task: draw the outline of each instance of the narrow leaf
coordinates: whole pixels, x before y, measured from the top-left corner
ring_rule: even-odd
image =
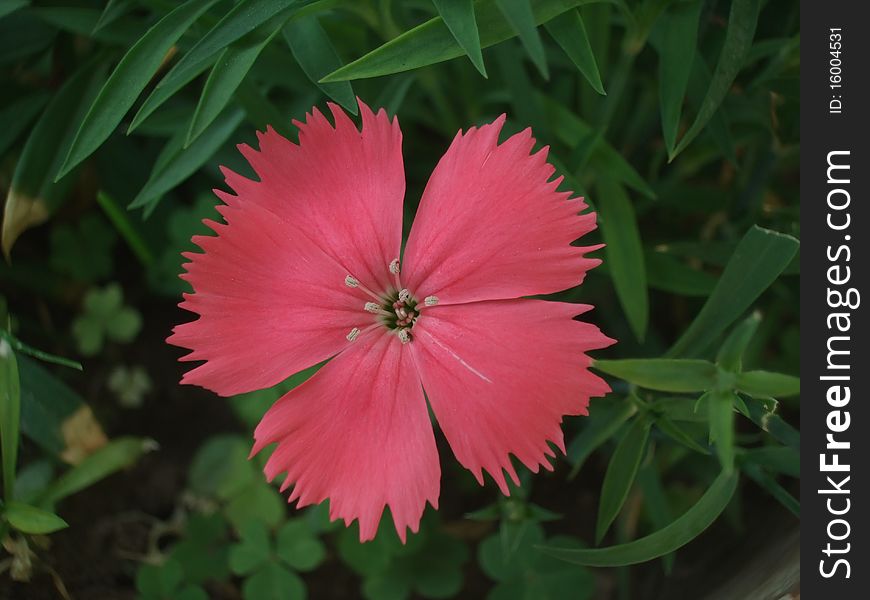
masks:
[[[342,62],[326,33],[321,26],[316,16],[308,16],[289,21],[283,28],[283,35],[294,57],[308,78],[349,112],[357,115],[358,109],[353,89],[350,82],[318,83],[321,78],[342,66]]]
[[[614,406],[601,407],[602,401],[594,401],[588,418],[584,419],[584,429],[569,445],[567,451],[567,457],[573,466],[568,479],[573,479],[580,470],[588,457],[600,446],[613,436],[626,421],[637,412],[635,404],[626,398]]]
[[[686,431],[665,415],[661,415],[656,420],[656,425],[660,431],[675,441],[694,451],[702,454],[709,455],[710,453],[708,449],[701,445]]]
[[[149,29],[147,33],[130,48],[107,80],[81,124],[57,177],[59,179],[92,153],[109,137],[163,62],[167,53],[181,36],[216,0],[191,0],[180,5]]]
[[[184,145],[186,149],[214,121],[226,106],[264,48],[271,40],[277,30],[271,35],[258,39],[244,39],[226,49],[214,65],[204,87],[190,124]]]
[[[4,155],[23,131],[27,128],[40,112],[50,98],[49,94],[45,92],[38,92],[21,98],[0,110],[0,122],[3,126],[0,130],[0,156]]]
[[[3,484],[3,496],[7,501],[12,498],[15,485],[19,441],[21,403],[20,392],[20,382],[17,362],[15,354],[9,342],[4,338],[0,337],[0,450],[2,454]]]
[[[606,95],[600,76],[599,70],[580,11],[575,9],[566,12],[545,23],[546,29],[590,84],[596,92],[602,95]]]
[[[474,66],[483,76],[487,77],[482,55],[480,38],[474,10],[474,0],[433,0],[436,9],[456,41],[467,55]]]
[[[104,70],[98,57],[84,63],[61,87],[54,95],[31,131],[17,162],[7,196],[4,210],[2,230],[2,249],[8,259],[15,241],[23,231],[46,220],[65,198],[74,180],[71,176],[56,183],[52,180],[65,156],[80,121],[95,95],[104,75]]]
[[[53,513],[30,505],[15,501],[8,501],[3,509],[3,515],[15,529],[24,533],[35,535],[48,534],[69,527],[65,521]]]
[[[215,61],[219,53],[240,38],[275,17],[275,29],[280,28],[284,20],[311,1],[285,0],[243,0],[235,5],[221,20],[198,41],[160,81],[135,116],[128,131],[133,131],[157,108]]]
[[[650,422],[641,416],[635,419],[619,443],[608,465],[601,491],[596,528],[596,544],[600,542],[621,509],[627,497],[635,478],[648,441]]]
[[[163,195],[171,190],[198,170],[227,140],[231,136],[243,119],[244,114],[241,109],[235,108],[227,111],[206,129],[188,149],[182,149],[183,142],[186,132],[182,130],[173,138],[169,140],[144,186],[130,205],[129,209],[145,207],[146,214],[150,214]]]
[[[518,36],[533,62],[545,79],[549,78],[545,52],[537,28],[537,24],[530,0],[496,0],[497,5],[507,21]]]
[[[93,29],[94,34],[95,33],[112,23],[125,14],[134,6],[137,0],[108,0],[98,20]]]
[[[609,178],[601,178],[598,188],[598,196],[595,200],[599,214],[599,224],[605,246],[606,260],[621,304],[636,337],[642,341],[646,332],[649,314],[645,264],[641,239],[633,206],[624,188],[617,182]]]
[[[690,359],[634,359],[600,360],[594,361],[592,366],[598,370],[647,389],[670,392],[689,392],[706,391],[716,386],[718,373],[715,365],[709,361]]]
[[[763,430],[771,434],[774,439],[798,451],[800,450],[800,432],[787,423],[770,408],[768,403],[755,399],[750,398],[746,400],[746,405],[749,411],[749,418],[758,426]]]
[[[703,2],[677,2],[670,5],[665,14],[660,17],[662,31],[659,52],[659,94],[663,135],[668,152],[672,154],[676,141],[682,108],[696,51],[699,20]]]
[[[800,394],[800,378],[789,375],[758,370],[745,372],[737,374],[736,385],[737,389],[753,397],[768,398],[777,398],[794,396]]]
[[[695,319],[669,351],[668,356],[696,356],[712,344],[758,297],[780,274],[798,250],[799,242],[793,237],[759,227],[753,226],[741,240],[724,270],[715,289]]]
[[[699,401],[707,403],[710,426],[710,439],[714,443],[723,471],[730,473],[733,469],[734,463],[734,403],[735,397],[733,392],[729,390],[721,391],[717,390],[706,393]]]
[[[735,492],[739,477],[736,473],[726,473],[722,472],[714,481],[702,498],[685,513],[670,524],[652,534],[628,543],[599,549],[564,549],[545,547],[541,550],[554,557],[569,562],[586,566],[616,567],[646,562],[674,551],[693,540],[711,525],[725,509]]]
[[[727,94],[738,73],[742,67],[754,37],[759,13],[759,0],[733,0],[724,43],[711,82],[694,122],[680,140],[673,152],[669,152],[669,160],[672,160],[687,147],[704,128]]]
[[[650,461],[639,470],[637,478],[638,483],[643,493],[644,507],[649,515],[654,527],[658,529],[666,527],[673,519],[673,514],[660,477],[655,462]],[[674,553],[669,553],[662,557],[665,573],[669,575],[672,570],[674,561]]]
[[[743,472],[762,487],[794,515],[800,519],[800,503],[781,485],[776,480],[763,470],[754,464],[744,465]]]
[[[465,52],[455,39],[441,17],[435,17],[408,31],[325,77],[320,81],[328,82],[369,78],[411,70],[463,56]],[[475,5],[476,18],[480,35],[481,48],[485,48],[516,36],[516,32],[504,17],[496,4],[496,0],[482,0]],[[589,3],[595,0],[539,0],[531,4],[535,23],[542,24],[576,6]]]
[[[717,354],[716,362],[722,368],[728,371],[737,372],[742,369],[742,357],[749,343],[757,330],[761,320],[761,316],[759,312],[755,311],[733,330],[724,341]]]
[[[52,506],[61,500],[90,486],[116,472],[133,464],[145,453],[155,448],[154,441],[141,438],[125,437],[115,439],[99,450],[86,458],[79,464],[71,468],[54,482],[46,491],[42,497],[40,504],[44,506]]]

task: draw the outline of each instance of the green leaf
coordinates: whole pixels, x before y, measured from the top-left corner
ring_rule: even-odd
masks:
[[[40,446],[47,452],[55,457],[60,457],[67,448],[67,442],[62,434],[63,425],[77,414],[87,413],[89,409],[80,396],[36,362],[19,355],[18,362],[21,387],[21,432]]]
[[[183,128],[168,141],[143,188],[130,205],[130,209],[144,207],[146,214],[150,214],[164,194],[168,192],[189,177],[211,158],[218,149],[224,144],[237,128],[245,116],[241,109],[233,108],[227,110],[208,127],[187,149],[183,149],[183,143],[187,133]]]
[[[313,535],[308,522],[301,520],[290,520],[278,532],[276,540],[276,553],[283,561],[296,570],[305,572],[313,570],[323,562],[326,556],[326,548],[323,543]]]
[[[749,418],[758,426],[763,430],[769,433],[778,441],[798,451],[800,450],[800,433],[780,417],[774,413],[776,406],[775,402],[771,403],[751,398],[746,398],[746,405],[749,411]]]
[[[537,22],[530,0],[496,0],[496,4],[513,30],[519,37],[523,45],[541,74],[545,79],[549,78],[545,52],[537,28]]]
[[[254,468],[248,460],[249,444],[238,435],[220,435],[209,439],[198,451],[191,463],[189,475],[190,486],[196,493],[226,499],[230,498],[242,491],[255,479]]]
[[[355,95],[350,82],[319,83],[321,78],[342,66],[342,62],[328,36],[321,26],[317,17],[313,15],[289,21],[283,28],[283,35],[294,57],[308,78],[349,112],[357,115],[358,109]]]
[[[22,97],[0,110],[0,123],[4,124],[0,132],[0,156],[4,155],[22,132],[27,128],[40,112],[51,96],[45,92],[39,92]]]
[[[53,178],[65,156],[79,123],[97,91],[104,74],[103,64],[96,58],[85,62],[56,92],[31,131],[17,162],[7,196],[4,211],[2,229],[2,249],[7,258],[15,241],[21,233],[30,227],[43,222],[53,213],[64,199],[75,179],[71,175],[56,183]]]
[[[717,277],[705,271],[696,269],[677,257],[657,251],[646,249],[644,254],[648,287],[679,295],[707,298],[713,290],[717,281]]]
[[[720,347],[717,353],[716,363],[724,370],[732,372],[739,372],[742,368],[742,357],[749,343],[757,330],[761,320],[761,314],[756,310],[731,332]]]
[[[606,95],[600,76],[598,66],[586,30],[580,11],[575,9],[566,12],[545,23],[546,29],[594,89],[601,95]]]
[[[376,77],[411,70],[463,56],[465,52],[455,39],[441,17],[436,17],[404,33],[374,50],[323,78],[322,83]],[[514,37],[516,33],[501,13],[495,0],[482,0],[475,5],[476,18],[480,35],[481,47],[485,48]],[[542,24],[576,6],[589,3],[594,0],[538,0],[532,4],[535,24]]]
[[[17,10],[21,8],[29,5],[29,0],[4,0],[0,6],[0,18],[12,13]]]
[[[307,594],[305,584],[298,576],[276,563],[270,562],[244,582],[242,586],[243,598],[247,600],[304,600]]]
[[[239,530],[241,541],[230,548],[229,559],[229,565],[232,572],[238,575],[248,575],[269,561],[271,556],[271,544],[269,538],[269,533],[265,525],[259,521],[247,521]]]
[[[684,429],[675,423],[665,415],[661,415],[656,418],[656,425],[660,431],[672,439],[692,450],[706,455],[710,454],[709,450],[700,444]]]
[[[637,480],[643,494],[643,505],[650,518],[654,527],[658,529],[666,527],[673,519],[673,514],[658,471],[655,462],[649,461],[638,472]],[[669,575],[673,567],[674,554],[670,553],[663,557],[665,573]]]
[[[177,561],[170,559],[159,565],[146,564],[140,567],[136,574],[135,585],[143,600],[163,600],[167,598],[175,598],[174,593],[183,579],[184,575],[181,565]]]
[[[4,337],[0,337],[0,450],[2,452],[3,488],[3,496],[7,501],[13,498],[18,451],[21,414],[21,401],[19,371],[15,354],[10,344]]]
[[[40,504],[50,506],[69,496],[78,492],[119,471],[132,465],[145,453],[155,449],[156,445],[154,441],[146,438],[130,437],[121,437],[113,440],[86,458],[82,462],[68,470],[51,485],[44,495]]]
[[[737,473],[723,473],[716,478],[702,498],[681,516],[667,526],[649,535],[631,542],[600,549],[584,549],[568,550],[546,547],[541,549],[553,557],[573,563],[586,566],[615,567],[641,563],[657,558],[674,551],[693,540],[711,525],[725,509],[734,494],[739,478]]]
[[[799,519],[800,517],[800,503],[783,487],[772,477],[754,464],[749,464],[743,466],[743,472],[761,486],[786,508]]]
[[[741,456],[741,465],[748,463],[758,465],[767,470],[780,474],[784,474],[794,478],[800,478],[800,452],[791,446],[771,446],[755,448],[744,450]]]
[[[608,176],[652,199],[656,197],[655,192],[619,152],[590,125],[563,105],[544,94],[538,95],[549,119],[549,128],[561,142],[570,147],[575,147],[587,140],[594,139],[594,145],[589,151],[588,167],[597,173]],[[556,167],[560,165],[551,156],[551,161]],[[572,175],[568,172],[563,174]]]
[[[725,39],[712,80],[693,123],[680,140],[675,149],[668,154],[670,162],[686,148],[705,127],[727,94],[738,73],[743,65],[755,34],[760,7],[759,0],[734,0],[732,4]]]
[[[191,0],[180,5],[150,28],[147,33],[128,50],[102,88],[80,126],[64,162],[57,175],[56,180],[64,176],[75,166],[90,155],[109,137],[163,62],[167,53],[181,36],[216,0]]]
[[[627,497],[635,478],[646,448],[649,435],[650,422],[646,419],[639,415],[634,421],[620,441],[608,465],[602,486],[599,502],[598,516],[596,526],[596,544],[600,542],[621,509]]]
[[[742,238],[725,268],[715,288],[698,315],[675,344],[668,352],[668,356],[696,356],[710,346],[760,295],[780,274],[798,250],[799,242],[791,236],[754,226]]]
[[[599,213],[599,224],[605,244],[606,259],[618,296],[635,336],[642,341],[645,335],[648,323],[649,311],[644,254],[633,206],[623,187],[613,179],[603,177],[599,182],[596,203]]]
[[[765,398],[778,398],[799,395],[800,391],[800,378],[789,375],[758,370],[741,373],[737,375],[736,384],[737,389],[751,396]]]
[[[215,120],[230,100],[264,48],[272,39],[277,30],[263,39],[256,37],[250,39],[246,37],[226,49],[214,65],[204,87],[190,124],[184,145],[185,149]]]
[[[567,449],[567,458],[573,465],[568,479],[573,479],[580,470],[588,457],[600,446],[611,438],[628,419],[637,412],[636,405],[627,398],[614,405],[609,399],[607,407],[602,406],[603,400],[593,400],[588,416],[584,421],[584,428],[578,436],[572,440]]]
[[[659,95],[662,127],[665,143],[669,154],[673,153],[680,122],[680,117],[696,51],[700,13],[705,3],[699,2],[673,2],[660,18],[661,26],[661,42],[659,50]]]
[[[93,29],[94,33],[109,25],[131,10],[136,3],[136,0],[108,0],[98,20]]]
[[[592,366],[601,371],[647,389],[670,392],[693,392],[710,390],[717,384],[718,372],[716,366],[710,361],[690,359],[634,359],[600,360],[594,361]]]
[[[735,394],[729,390],[714,390],[704,394],[699,401],[707,404],[710,428],[710,439],[715,445],[716,451],[724,472],[732,473],[734,465],[734,410]]]
[[[97,194],[97,201],[101,208],[124,239],[130,249],[144,267],[148,268],[154,265],[155,259],[148,245],[137,228],[131,222],[126,213],[110,195],[100,190]]]
[[[135,129],[157,108],[215,61],[218,54],[237,40],[273,18],[276,20],[275,29],[280,28],[284,20],[310,2],[295,0],[243,0],[234,5],[220,21],[199,40],[160,81],[135,116],[127,133]]]
[[[3,516],[16,530],[29,534],[47,534],[69,527],[65,521],[53,513],[30,505],[15,501],[8,501],[3,508]]]
[[[261,479],[256,479],[253,483],[231,498],[225,509],[226,518],[238,529],[246,522],[250,520],[258,520],[270,527],[276,526],[284,516],[286,511],[286,502],[274,488]]]
[[[456,41],[466,54],[479,73],[487,78],[485,66],[483,60],[479,32],[475,16],[473,0],[432,0],[439,14]]]

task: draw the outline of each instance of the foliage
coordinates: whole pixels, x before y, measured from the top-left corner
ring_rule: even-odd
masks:
[[[799,12],[793,2],[752,0],[187,0],[24,0],[0,4],[0,181],[5,196],[0,287],[15,317],[0,309],[0,446],[4,476],[0,528],[12,576],[25,581],[44,568],[43,534],[81,536],[63,501],[135,462],[156,445],[144,438],[113,435],[146,414],[162,415],[167,403],[218,403],[177,389],[162,341],[181,316],[172,306],[189,287],[178,276],[192,236],[211,234],[205,219],[220,219],[210,189],[223,186],[219,165],[251,175],[233,145],[256,142],[255,131],[269,125],[293,139],[292,121],[329,99],[356,113],[355,96],[399,116],[405,136],[408,224],[436,159],[458,130],[508,113],[506,134],[531,126],[567,188],[587,197],[598,213],[599,227],[588,243],[605,243],[600,265],[582,286],[553,298],[596,305],[592,320],[620,343],[595,357],[594,368],[611,382],[613,393],[592,403],[589,417],[565,420],[567,455],[549,476],[521,475],[524,485],[508,501],[472,487],[445,464],[443,487],[461,490],[401,546],[386,517],[376,541],[360,546],[355,529],[329,523],[327,505],[296,511],[261,474],[262,457],[249,462],[250,432],[271,402],[312,375],[317,365],[268,390],[227,399],[239,423],[231,433],[203,421],[188,424],[198,441],[172,516],[162,514],[138,568],[135,585],[142,598],[205,598],[224,585],[245,597],[302,598],[335,573],[367,598],[448,597],[470,593],[472,577],[484,578],[489,599],[591,597],[602,579],[619,588],[620,597],[637,597],[636,564],[661,558],[662,576],[719,546],[702,540],[734,537],[745,511],[781,511],[798,516],[798,402],[798,128]],[[594,492],[596,510],[582,511],[579,491]],[[494,502],[472,513],[482,496]]]

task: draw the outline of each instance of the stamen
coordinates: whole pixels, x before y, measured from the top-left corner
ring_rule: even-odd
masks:
[[[372,302],[366,302],[364,308],[365,311],[375,314],[387,314],[381,308],[379,304]]]
[[[439,300],[436,296],[427,296],[424,300],[425,307],[426,306],[434,306],[438,304]]]
[[[359,328],[354,327],[346,336],[347,340],[352,342],[355,341],[360,334],[361,333]]]
[[[350,275],[347,275],[345,279],[345,283],[348,287],[355,288],[359,287],[359,281],[355,278]]]
[[[411,340],[411,336],[408,330],[403,328],[398,330],[397,334],[399,339],[403,344],[408,344]]]
[[[394,279],[394,283],[397,289],[401,289],[401,283],[399,275],[400,271],[400,263],[399,258],[395,258],[390,264],[389,267],[390,272],[393,274]]]
[[[400,291],[398,296],[398,300],[402,302],[406,302],[410,299],[411,295],[410,291],[406,288],[405,288]]]
[[[345,278],[345,285],[351,288],[358,288],[360,289],[375,300],[379,301],[383,301],[383,298],[374,292],[364,285],[360,283],[358,279],[348,274]]]

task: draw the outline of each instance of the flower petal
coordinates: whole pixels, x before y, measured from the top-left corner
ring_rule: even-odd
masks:
[[[265,473],[270,480],[283,472],[288,472],[282,490],[294,484],[290,500],[298,499],[298,507],[319,503],[329,497],[331,519],[342,518],[347,525],[359,518],[361,541],[374,538],[384,507],[389,505],[399,537],[404,541],[406,527],[416,533],[427,500],[437,509],[440,468],[434,437],[418,375],[408,348],[400,343],[396,336],[378,330],[361,336],[354,345],[328,363],[307,382],[283,396],[266,414],[256,429],[254,454],[275,441],[278,445],[266,464]]]
[[[387,288],[392,281],[388,264],[399,256],[402,230],[402,211],[405,183],[401,150],[402,136],[397,119],[391,121],[383,109],[376,114],[359,100],[363,126],[361,132],[339,106],[329,103],[335,122],[334,128],[317,108],[307,115],[306,123],[294,122],[299,128],[299,145],[294,144],[271,129],[259,134],[259,152],[246,145],[238,146],[260,178],[260,183],[253,182],[225,169],[227,183],[238,193],[238,204],[255,203],[294,223],[353,276],[370,287]]]
[[[572,194],[556,192],[562,178],[549,181],[555,169],[546,162],[547,148],[529,156],[535,142],[529,128],[497,146],[499,133],[504,123],[504,114],[493,123],[458,134],[432,174],[423,195],[405,250],[403,274],[404,283],[419,298],[435,295],[441,304],[510,298],[555,292],[580,284],[587,270],[599,264],[599,259],[584,258],[583,253],[595,249],[570,246],[572,242],[595,228],[595,213],[580,215],[587,205],[580,199],[569,199]]]
[[[592,325],[572,319],[592,307],[582,305],[522,299],[427,307],[413,328],[414,338],[410,345],[428,398],[437,419],[458,460],[483,484],[482,470],[486,470],[495,480],[503,493],[508,494],[503,468],[518,483],[509,455],[513,454],[534,473],[540,465],[551,469],[545,455],[553,456],[548,440],[565,452],[560,426],[563,415],[587,414],[589,397],[605,395],[610,389],[604,381],[586,369],[592,360],[583,353],[614,343]]]
[[[223,395],[231,395],[272,386],[292,374],[332,356],[349,343],[346,337],[352,328],[375,320],[362,310],[367,299],[361,290],[348,288],[344,283],[345,269],[324,253],[294,225],[252,202],[233,206],[219,206],[228,224],[207,223],[219,236],[198,236],[193,239],[206,253],[187,253],[186,274],[182,275],[194,288],[195,293],[186,295],[180,306],[200,315],[200,319],[177,326],[167,342],[193,350],[181,360],[207,361],[185,374],[181,382],[199,385]]]

